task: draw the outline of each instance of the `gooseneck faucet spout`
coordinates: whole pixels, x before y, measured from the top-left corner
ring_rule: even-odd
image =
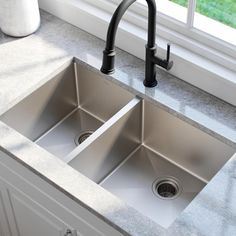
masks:
[[[168,45],[167,50],[167,59],[162,59],[156,56],[156,45],[155,41],[156,33],[156,5],[155,0],[146,0],[148,7],[148,38],[146,46],[146,55],[145,76],[144,85],[147,87],[153,87],[157,85],[156,76],[156,70],[155,65],[158,65],[168,70],[173,66],[173,62],[169,60],[170,49],[170,45]],[[129,7],[129,6],[133,4],[136,0],[123,0],[118,7],[113,15],[108,28],[106,44],[105,50],[103,52],[103,63],[100,71],[106,74],[111,74],[114,72],[115,58],[115,39],[118,26],[121,19],[124,14]]]

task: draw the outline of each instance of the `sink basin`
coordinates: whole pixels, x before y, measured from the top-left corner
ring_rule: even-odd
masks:
[[[63,160],[67,155],[87,138],[91,136],[101,125],[111,117],[135,96],[112,83],[101,78],[96,74],[86,69],[86,67],[73,63],[63,69],[52,79],[0,117],[1,120],[11,127],[50,152]]]
[[[170,226],[179,215],[235,152],[232,148],[218,140],[181,120],[173,116],[167,112],[148,102],[136,98],[126,106],[127,111],[99,136],[70,160],[68,164],[91,179],[141,212],[155,221],[160,225],[166,228]],[[107,166],[112,160],[114,165]],[[121,163],[113,162],[118,159]]]
[[[165,228],[169,227],[179,215],[235,152],[235,150],[222,142],[185,122],[149,102],[143,100],[111,82],[106,80],[97,73],[89,70],[82,64],[73,63],[64,66],[47,82],[0,117],[2,121],[23,135],[59,158],[75,169],[89,178]]]

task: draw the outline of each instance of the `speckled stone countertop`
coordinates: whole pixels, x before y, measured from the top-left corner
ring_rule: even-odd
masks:
[[[236,155],[232,157],[211,181],[191,203],[168,229],[164,229],[148,218],[138,212],[55,157],[4,124],[0,121],[0,149],[6,152],[11,156],[41,176],[74,199],[105,221],[119,230],[125,235],[147,236],[158,235],[184,235],[231,236],[236,234]],[[26,38],[18,39],[7,37],[0,33],[0,94],[0,115],[31,93],[51,78],[53,73],[76,57],[79,63],[83,63],[91,70],[97,71],[100,67],[104,42],[72,26],[45,12],[41,12],[42,18],[42,25],[38,32]],[[116,73],[112,76],[106,76],[106,78],[161,107],[174,115],[220,140],[236,149],[236,107],[226,103],[172,76],[165,71],[159,70],[157,74],[159,86],[155,88],[145,88],[142,83],[144,75],[144,62],[125,52],[117,50]]]

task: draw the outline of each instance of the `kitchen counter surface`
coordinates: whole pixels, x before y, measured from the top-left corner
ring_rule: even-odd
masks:
[[[2,33],[0,29],[0,45],[8,42],[14,41],[20,39],[18,38],[10,37]]]
[[[148,235],[189,235],[226,236],[236,235],[236,155],[232,157],[211,181],[182,213],[172,225],[167,229],[161,227],[129,206],[70,167],[57,158],[30,141],[0,121],[0,149],[5,151],[12,157],[44,178],[66,194],[74,199],[105,221],[118,229],[124,234],[141,236]],[[103,41],[45,12],[41,12],[42,18],[41,27],[37,33],[21,39],[10,38],[0,33],[0,58],[2,58],[0,65],[0,115],[9,109],[43,84],[52,78],[53,73],[76,57],[78,63],[84,64],[91,70],[98,72],[101,65],[102,53],[104,46]],[[183,120],[211,135],[236,149],[236,107],[224,102],[209,94],[178,79],[164,71],[159,69],[157,74],[159,86],[155,88],[145,88],[142,83],[144,75],[144,61],[118,49],[117,56],[116,73],[112,76],[104,76],[105,78],[146,99]],[[60,174],[66,170],[66,175]]]

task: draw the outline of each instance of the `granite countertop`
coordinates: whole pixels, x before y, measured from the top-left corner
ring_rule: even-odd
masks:
[[[164,229],[148,218],[138,212],[58,159],[1,122],[0,123],[0,149],[7,153],[13,158],[29,168],[102,219],[119,230],[126,235],[148,236],[155,235],[204,235],[211,236],[236,235],[236,155],[232,157],[211,181],[191,203],[168,229]],[[7,37],[0,33],[0,58],[4,58],[0,64],[0,115],[20,101],[50,79],[56,70],[71,62],[75,56],[78,62],[84,64],[91,70],[98,71],[101,65],[101,57],[104,46],[103,41],[45,12],[41,12],[42,20],[41,27],[38,32],[26,38],[18,39]],[[178,79],[164,71],[159,69],[157,75],[159,86],[155,88],[145,88],[142,83],[144,75],[144,62],[137,58],[121,50],[117,50],[116,73],[112,76],[104,76],[105,78],[113,81],[121,86],[161,107],[174,115],[220,140],[236,149],[236,107],[220,100]]]

